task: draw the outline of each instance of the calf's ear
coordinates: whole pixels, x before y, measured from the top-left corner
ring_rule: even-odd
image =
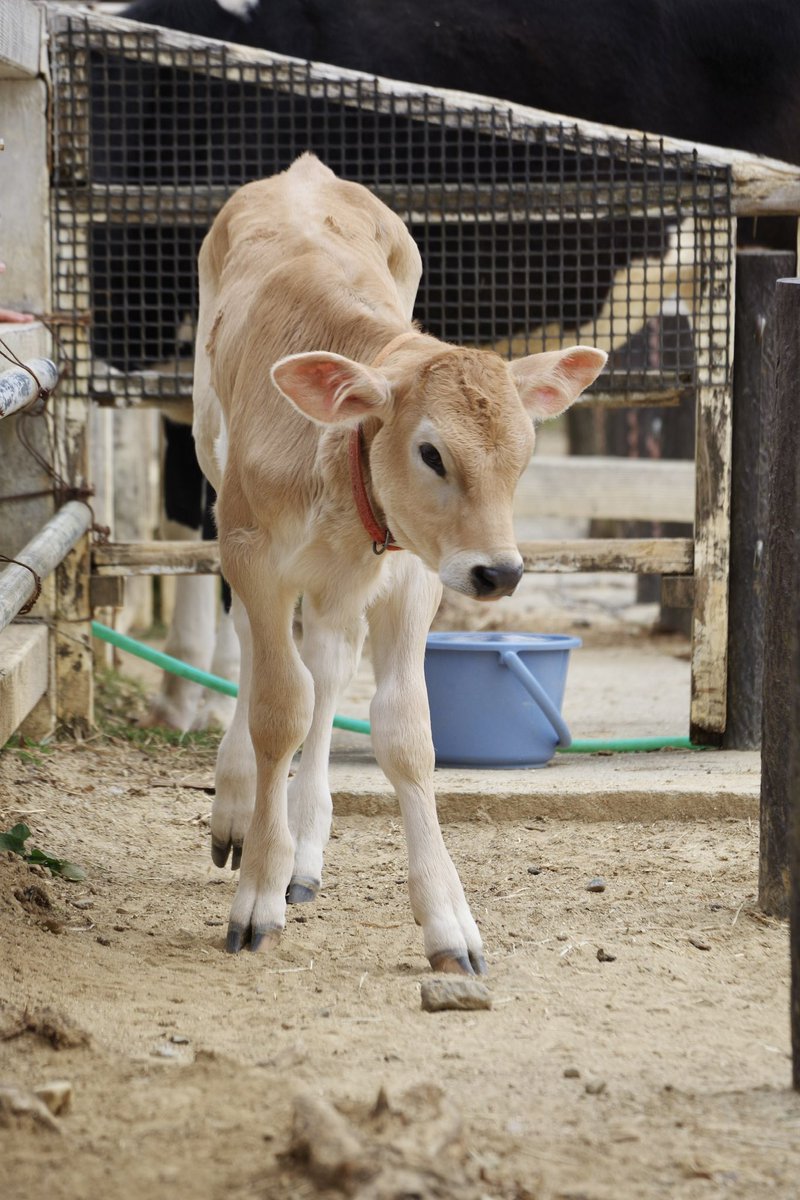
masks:
[[[534,420],[543,420],[557,416],[568,408],[597,377],[607,361],[607,354],[600,350],[580,345],[559,351],[539,353],[510,362],[509,369],[524,406]]]
[[[387,416],[391,403],[391,389],[385,377],[378,371],[337,354],[319,351],[293,355],[283,358],[273,365],[271,375],[275,386],[305,416],[319,424],[356,424],[366,415]]]

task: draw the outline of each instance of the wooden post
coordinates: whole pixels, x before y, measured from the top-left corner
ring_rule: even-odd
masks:
[[[790,674],[793,690],[788,739],[788,760],[789,837],[788,850],[790,889],[790,940],[791,986],[790,1016],[793,1062],[793,1087],[800,1092],[800,459],[795,459],[795,533],[792,560],[794,568],[792,643]],[[795,375],[796,389],[798,381]]]
[[[746,249],[737,254],[736,283],[736,323],[734,345],[733,412],[727,723],[722,744],[729,749],[759,749],[761,742],[764,604],[764,545],[768,527],[767,492],[768,455],[764,430],[767,395],[774,383],[774,312],[775,280],[795,272],[794,253]]]
[[[729,372],[732,352],[734,304],[735,229],[725,219],[698,219],[695,233],[702,251],[700,259],[706,266],[695,318],[696,327],[705,333],[697,359],[698,377],[703,381],[698,389],[696,440],[696,504],[694,572],[695,594],[692,627],[692,670],[690,727],[692,739],[700,743],[721,741],[726,721],[728,617],[728,585],[730,529],[731,435],[732,402]]]
[[[769,518],[765,555],[765,604],[759,905],[769,914],[788,917],[792,893],[794,1010],[797,1016],[800,963],[800,836],[797,817],[800,810],[800,679],[798,661],[798,624],[800,617],[800,537],[798,533],[800,432],[796,414],[800,392],[800,279],[779,280],[776,290],[775,340],[776,356],[775,382],[765,426],[769,458]]]

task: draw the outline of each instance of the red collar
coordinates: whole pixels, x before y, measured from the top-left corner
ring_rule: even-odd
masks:
[[[367,492],[362,469],[363,429],[360,425],[350,433],[348,456],[352,491],[357,510],[363,526],[372,540],[373,551],[377,556],[387,550],[394,551],[403,549],[395,541],[388,527],[381,527],[376,518]]]
[[[363,429],[360,425],[350,434],[348,455],[352,492],[356,507],[363,526],[372,540],[373,552],[377,555],[383,554],[386,550],[395,551],[403,549],[395,541],[388,527],[380,525],[376,518],[367,492],[363,474],[362,460],[364,441]],[[371,364],[373,367],[381,365],[385,358],[402,344],[419,335],[417,329],[405,331],[394,338],[380,351]]]

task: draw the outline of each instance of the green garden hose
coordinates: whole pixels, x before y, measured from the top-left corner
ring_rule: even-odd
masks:
[[[194,667],[93,620],[91,626],[94,636],[124,651],[151,663],[164,670],[226,695],[236,697],[238,693],[238,686],[234,683]],[[573,741],[569,747],[558,753],[621,753],[651,751],[663,749],[688,749],[701,750],[706,748],[694,745],[686,736],[656,737],[628,738],[615,740],[587,739]],[[370,725],[368,721],[336,715],[333,720],[333,727],[365,735],[370,735]]]

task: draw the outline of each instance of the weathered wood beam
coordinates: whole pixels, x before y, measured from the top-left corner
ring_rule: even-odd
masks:
[[[696,489],[694,555],[695,597],[692,626],[692,666],[690,728],[692,737],[700,743],[721,740],[726,721],[732,410],[731,381],[735,272],[735,228],[731,230],[728,221],[700,219],[695,226],[702,261],[706,263],[696,316],[696,327],[709,330],[709,336],[699,341],[697,348],[697,377],[707,381],[698,390],[696,433]]]
[[[656,204],[652,184],[648,188],[629,182],[612,187],[567,182],[551,183],[533,181],[528,184],[478,184],[466,187],[462,184],[441,183],[437,185],[371,184],[369,189],[411,224],[523,222],[550,221],[564,223],[566,213],[569,220],[605,220],[629,218],[633,211],[638,219],[662,220],[670,213],[689,208],[697,190],[691,183],[659,182]],[[56,197],[60,212],[82,222],[97,224],[175,225],[205,229],[234,189],[210,184],[164,188],[153,185],[138,186],[135,191],[120,184],[92,184],[79,189],[71,188]],[[727,188],[719,192],[718,201],[727,203]]]
[[[775,280],[795,273],[795,253],[747,249],[736,255],[736,322],[734,346],[733,409],[727,715],[723,744],[726,749],[757,749],[761,746],[765,586],[763,552],[770,520],[767,500],[769,460],[765,428],[774,382],[775,358]]]
[[[776,291],[775,346],[775,385],[770,395],[765,429],[769,458],[769,502],[764,577],[765,599],[759,904],[766,913],[783,917],[793,914],[794,1012],[800,1002],[800,802],[800,654],[798,643],[800,617],[800,427],[797,416],[800,393],[800,279],[779,280]]]
[[[219,549],[216,541],[156,541],[150,542],[96,544],[92,549],[93,574],[100,577],[149,575],[216,574],[220,571]]]
[[[568,573],[610,571],[683,575],[691,574],[693,562],[693,544],[691,539],[582,539],[565,541],[559,539],[520,543],[519,547],[527,570],[543,573]],[[165,542],[113,543],[94,546],[92,551],[93,573],[98,577],[173,574],[219,574],[219,551],[217,542]]]

